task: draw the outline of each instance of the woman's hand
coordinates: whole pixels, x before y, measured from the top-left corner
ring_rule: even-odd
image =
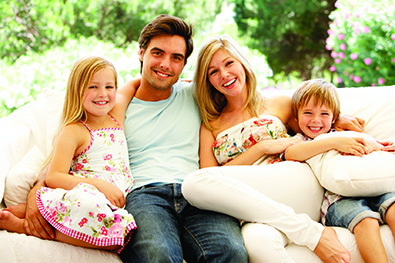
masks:
[[[275,140],[263,140],[257,143],[261,145],[262,149],[265,154],[276,154],[283,153],[287,148],[291,146],[299,143],[303,141],[298,137],[296,136],[289,138],[283,138]]]
[[[365,120],[362,119],[357,117],[351,116],[341,115],[334,124],[333,127],[334,128],[338,131],[347,131],[347,130],[359,132],[363,132],[364,130]]]

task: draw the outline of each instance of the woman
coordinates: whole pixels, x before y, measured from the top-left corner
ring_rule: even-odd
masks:
[[[213,37],[205,42],[200,51],[194,80],[197,101],[201,112],[202,122],[200,137],[200,162],[201,168],[217,166],[267,164],[281,161],[280,155],[291,145],[301,141],[297,138],[288,136],[286,126],[296,130],[294,119],[291,115],[290,97],[281,96],[263,100],[256,90],[256,79],[253,70],[237,44],[229,36]],[[296,214],[292,208],[274,201],[262,194],[251,186],[257,185],[253,175],[259,174],[259,166],[238,166],[231,169],[203,169],[189,175],[183,183],[183,193],[188,201],[202,209],[213,210],[231,215],[247,222],[257,222],[244,225],[242,230],[250,262],[293,262],[284,248],[289,239],[297,244],[306,246],[325,262],[350,262],[349,252],[342,246],[333,229],[327,228],[312,220],[306,214]],[[266,249],[256,249],[256,244]],[[278,251],[280,246],[281,253],[273,253],[273,250]],[[221,176],[230,172],[233,176]],[[260,231],[265,231],[262,235],[255,235]]]

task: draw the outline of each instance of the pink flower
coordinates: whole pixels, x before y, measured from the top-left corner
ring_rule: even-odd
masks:
[[[360,34],[360,29],[359,28],[355,28],[353,29],[354,31],[357,35]]]
[[[336,68],[333,64],[330,68],[330,71],[334,72],[335,70],[336,72]]]
[[[337,77],[337,83],[341,83],[342,81],[343,80],[339,77]]]
[[[352,81],[354,79],[354,75],[352,74],[350,74],[349,77]]]
[[[339,54],[338,54],[341,59],[344,59],[345,58],[345,54],[343,52],[339,52]]]
[[[332,35],[334,32],[330,29],[327,30],[328,35]]]
[[[357,76],[355,76],[354,79],[355,82],[358,83],[361,81],[361,78]]]
[[[341,43],[340,45],[340,49],[345,50],[346,50],[346,44],[345,43]]]
[[[341,60],[340,58],[336,58],[335,61],[336,64],[338,64],[342,61]]]
[[[369,26],[365,26],[364,29],[364,33],[369,33],[370,31],[370,30]]]
[[[326,47],[325,45],[326,50],[332,50],[332,47],[331,46],[327,44]]]
[[[391,37],[391,39],[395,41],[395,34],[392,34]]]
[[[395,63],[395,58],[392,58],[392,62]]]
[[[370,65],[372,61],[371,60],[370,58],[366,58],[365,57],[364,62],[366,65]]]
[[[352,53],[350,56],[352,60],[353,60],[357,59],[358,55],[356,53]]]
[[[114,217],[114,223],[122,222],[122,216],[118,214],[115,214]]]
[[[111,160],[112,158],[112,154],[108,154],[104,156],[103,159],[106,160]]]
[[[372,83],[371,86],[374,87],[377,85],[374,83]]]
[[[107,171],[111,171],[111,167],[107,166],[105,166],[105,170]]]
[[[334,58],[338,56],[337,52],[333,51],[331,53],[331,57]]]
[[[334,5],[337,9],[339,6],[339,1],[336,1]]]
[[[379,78],[378,80],[378,84],[381,85],[385,83],[385,80],[383,78]]]
[[[339,40],[343,40],[345,36],[343,33],[339,33],[341,34],[338,34],[338,38]]]
[[[113,224],[109,229],[109,237],[123,237],[124,229],[121,224]]]

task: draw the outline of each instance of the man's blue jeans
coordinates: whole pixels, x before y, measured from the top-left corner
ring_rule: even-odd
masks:
[[[170,184],[159,186],[144,186],[129,193],[126,199],[126,208],[135,218],[138,227],[133,233],[130,241],[122,251],[121,258],[123,262],[136,263],[182,262],[184,258],[188,263],[199,262],[219,262],[228,263],[235,262],[239,263],[247,262],[247,255],[245,250],[238,220],[223,214],[199,209],[192,206],[182,197],[180,184]]]

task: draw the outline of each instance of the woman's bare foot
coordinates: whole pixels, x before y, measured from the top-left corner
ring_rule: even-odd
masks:
[[[326,226],[317,245],[314,252],[324,263],[351,263],[351,257],[349,251],[343,246],[338,238],[337,234],[334,229]]]
[[[0,229],[6,230],[12,232],[21,233],[25,233],[23,225],[24,223],[24,219],[21,219],[11,213],[12,212],[2,210],[1,212],[0,210]]]

